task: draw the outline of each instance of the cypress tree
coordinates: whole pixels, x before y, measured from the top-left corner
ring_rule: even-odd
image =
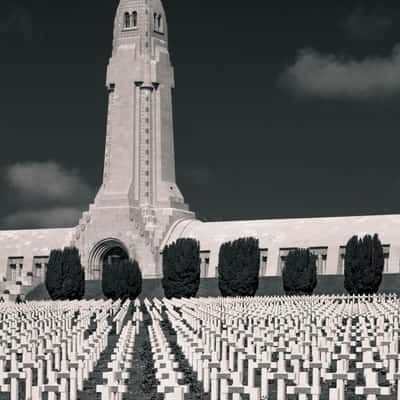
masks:
[[[200,266],[201,262],[200,255],[200,243],[193,239],[188,239],[182,238],[164,248],[163,255],[163,273],[162,284],[166,298],[186,298],[195,297],[198,291],[200,283]]]
[[[353,236],[346,245],[345,255],[344,262],[345,266],[344,267],[344,285],[346,290],[350,293],[355,293],[356,287],[354,282],[360,279],[357,275],[359,271],[357,267],[358,257],[358,236]]]
[[[141,271],[138,264],[136,260],[131,260],[128,265],[128,277],[127,281],[128,291],[128,296],[130,300],[135,300],[140,294],[142,290],[142,276]]]
[[[113,285],[114,281],[112,278],[111,266],[108,262],[103,264],[102,275],[102,290],[104,295],[107,299],[115,297],[113,295]]]
[[[349,240],[346,246],[344,276],[345,274],[345,289],[351,294],[373,294],[378,292],[383,276],[384,260],[383,247],[376,233],[373,237],[370,235],[365,235],[362,239],[354,236]]]
[[[316,256],[311,253],[309,249],[295,249],[290,251],[286,259],[285,265],[282,272],[283,287],[286,294],[291,295],[300,295],[304,294],[311,295],[313,292],[317,284],[317,279]]]
[[[75,247],[69,248],[69,247],[62,250],[52,250],[49,259],[48,266],[46,271],[45,284],[47,290],[52,300],[79,300],[83,298],[85,289],[84,271],[81,265],[79,252]]]
[[[79,250],[75,247],[68,247],[64,248],[63,255],[63,275],[62,298],[64,300],[82,300],[84,293],[84,275],[80,259]]]
[[[62,297],[63,275],[63,266],[62,268],[63,260],[63,253],[61,249],[56,249],[51,251],[45,276],[45,285],[49,295],[52,300],[58,300]]]
[[[119,260],[119,261],[114,264],[113,263],[113,268],[115,268],[114,274],[115,274],[117,286],[116,284],[116,294],[117,298],[119,298],[124,301],[128,296],[128,286],[127,282],[128,278],[128,270],[127,265],[129,261],[127,260]]]
[[[123,259],[115,261],[111,264],[106,263],[103,267],[102,284],[103,293],[105,297],[115,300],[119,299],[124,300],[128,298],[132,300],[136,299],[140,295],[142,288],[142,275],[138,263],[134,260]]]
[[[248,238],[242,238],[235,241],[222,244],[219,252],[218,277],[219,288],[222,296],[254,296],[257,292],[259,281],[260,255],[259,243],[258,239],[250,237]]]

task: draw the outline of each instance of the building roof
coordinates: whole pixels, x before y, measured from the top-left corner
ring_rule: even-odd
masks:
[[[245,221],[202,222],[195,220],[180,220],[172,226],[163,243],[163,247],[181,238],[194,238],[200,241],[202,251],[214,247],[216,242],[221,243],[244,237],[252,236],[260,239],[260,247],[283,247],[281,248],[324,246],[329,244],[344,245],[353,235],[378,234],[384,244],[392,242],[400,243],[400,215],[380,215],[376,216],[359,216],[345,217],[290,219],[255,220]]]
[[[52,249],[57,248],[61,248],[70,245],[75,228],[66,228],[64,229],[48,229],[26,230],[18,230],[0,231],[0,254],[7,253],[8,256],[14,257],[22,256],[28,253],[31,253],[36,256],[42,255],[44,256],[49,254]]]

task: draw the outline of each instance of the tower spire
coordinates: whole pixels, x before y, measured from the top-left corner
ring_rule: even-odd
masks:
[[[108,64],[106,85],[109,92],[109,98],[103,182],[94,203],[82,219],[78,236],[90,269],[94,259],[99,260],[98,242],[104,248],[105,235],[112,239],[112,243],[120,242],[128,249],[131,257],[135,257],[144,269],[144,276],[159,276],[161,271],[158,248],[168,229],[177,219],[194,218],[194,214],[190,212],[176,183],[172,105],[172,90],[174,86],[174,72],[169,55],[166,16],[160,0],[121,0],[116,13],[112,55]]]

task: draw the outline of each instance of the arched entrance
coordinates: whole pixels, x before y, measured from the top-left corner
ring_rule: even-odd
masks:
[[[89,264],[90,278],[88,279],[94,280],[98,280],[102,278],[102,274],[103,266],[105,262],[113,263],[119,260],[128,259],[129,255],[128,251],[124,244],[120,241],[116,239],[107,239],[98,243],[93,249],[89,257]]]

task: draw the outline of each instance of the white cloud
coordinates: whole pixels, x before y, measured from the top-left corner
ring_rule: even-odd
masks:
[[[21,200],[30,202],[32,201],[49,202],[67,204],[79,204],[90,201],[92,196],[92,190],[89,185],[85,183],[79,175],[77,171],[72,170],[68,170],[54,162],[50,161],[45,162],[19,163],[6,167],[5,176],[7,182]]]
[[[14,203],[14,208],[1,221],[3,226],[10,229],[73,227],[77,224],[82,213],[93,199],[94,192],[90,186],[81,178],[76,170],[69,170],[54,162],[41,162],[19,163],[4,168],[4,174],[7,190]]]
[[[70,207],[56,207],[43,210],[21,210],[11,214],[2,219],[2,225],[8,229],[24,229],[47,228],[54,228],[73,227],[77,225],[82,213],[82,209]]]
[[[344,59],[334,55],[324,55],[312,49],[304,49],[300,51],[294,64],[286,69],[280,78],[280,83],[295,94],[307,97],[316,97],[330,99],[351,99],[355,100],[384,99],[400,93],[400,45],[396,45],[389,57],[368,57],[360,61],[352,59]]]

